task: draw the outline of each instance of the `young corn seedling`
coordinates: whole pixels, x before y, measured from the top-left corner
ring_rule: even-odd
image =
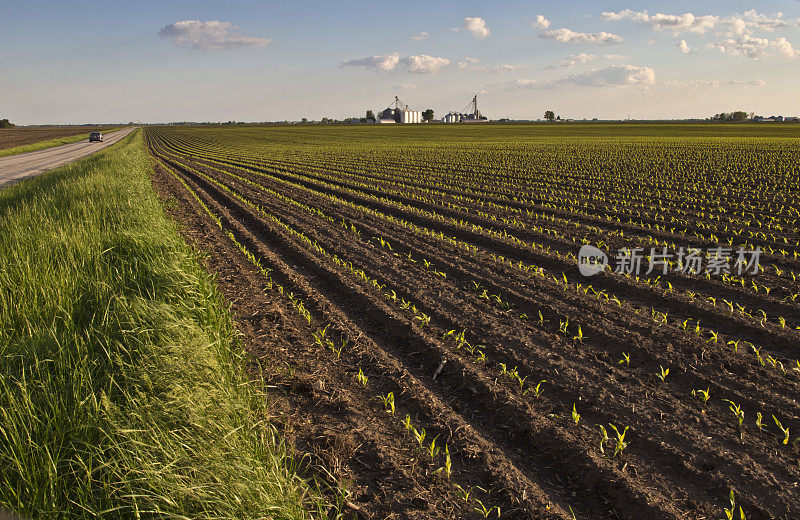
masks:
[[[379,395],[380,399],[383,401],[386,411],[391,414],[395,414],[395,403],[394,396],[393,392],[389,392],[386,396]]]
[[[560,326],[559,324],[559,329],[562,334],[566,335],[569,322],[568,318],[564,321],[559,320]]]
[[[361,368],[359,368],[359,371],[357,375],[358,380],[361,385],[365,388],[366,388],[368,381],[368,376],[366,376],[363,372]]]
[[[522,392],[524,397],[527,393],[532,392],[534,397],[537,399],[540,397],[543,391],[542,384],[547,382],[546,380],[542,380],[534,387],[530,387]]]
[[[580,324],[578,327],[578,331],[577,335],[573,337],[573,341],[581,342],[582,344],[583,340],[583,333]]]
[[[472,492],[472,488],[468,486],[466,489],[461,486],[457,483],[452,484],[457,490],[457,494],[459,498],[463,499],[465,503],[468,503]]]
[[[581,415],[577,412],[575,403],[573,403],[573,407],[571,415],[572,416],[572,420],[575,425],[578,425],[579,421],[580,421]]]
[[[597,424],[600,431],[600,436],[599,449],[601,454],[605,454],[605,444],[609,439],[607,429],[602,425]]]
[[[609,424],[609,427],[614,430],[616,437],[617,438],[613,440],[616,442],[614,449],[615,448],[613,455],[609,458],[615,458],[617,455],[622,453],[629,443],[625,442],[625,438],[626,434],[629,429],[629,426],[626,426],[621,434],[614,424]]]
[[[760,351],[763,347],[764,346],[756,348],[755,345],[751,345],[751,347],[753,351],[756,356],[758,362],[759,362],[760,366],[766,366],[766,364],[760,353]]]
[[[495,506],[488,509],[478,498],[474,500],[477,505],[474,510],[479,513],[485,518],[489,518],[489,517],[495,510],[498,518],[500,518],[501,511],[499,507]]]
[[[783,445],[787,445],[789,441],[790,435],[789,428],[784,428],[781,422],[777,419],[775,415],[773,413],[772,417],[776,425],[779,429],[784,435],[784,438],[782,442]]]
[[[731,488],[729,496],[730,508],[724,508],[725,518],[720,520],[736,520],[734,516],[736,508],[734,492]],[[745,514],[742,508],[739,507],[740,520],[746,520]]]
[[[411,420],[410,414],[406,414],[406,415],[402,423],[406,431],[410,431],[411,430],[413,426]]]
[[[738,422],[739,427],[741,428],[745,416],[745,412],[741,408],[741,406],[730,400],[727,399],[723,400],[729,403],[729,408],[734,414]]]
[[[705,405],[710,398],[710,386],[705,390],[699,389],[691,391],[691,395]]]
[[[444,454],[445,454],[444,471],[447,479],[449,480],[451,476],[452,468],[452,463],[448,445],[445,443]]]
[[[438,435],[431,440],[431,442],[427,448],[428,454],[430,455],[431,459],[432,460],[436,458],[440,452],[441,450],[440,448],[436,446],[436,441],[438,437]]]
[[[762,412],[757,412],[757,417],[755,422],[757,427],[759,430],[763,430],[763,417],[761,413]]]
[[[418,430],[417,431],[416,427],[412,427],[412,432],[414,436],[420,447],[422,447],[426,436],[426,432],[424,427],[422,427]]]
[[[658,378],[663,382],[661,383],[665,382],[666,379],[669,374],[669,368],[665,369],[664,367],[660,365],[660,373],[657,373],[656,376]]]
[[[630,361],[630,354],[625,352],[623,352],[622,354],[623,358],[618,361],[618,365],[623,365],[623,364],[627,367],[629,367]]]

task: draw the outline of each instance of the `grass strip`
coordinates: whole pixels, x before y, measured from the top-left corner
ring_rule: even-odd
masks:
[[[32,518],[266,518],[285,519],[321,517],[328,506],[297,472],[298,464],[268,421],[267,399],[242,369],[247,360],[229,314],[213,282],[165,216],[148,180],[152,162],[144,150],[140,130],[119,143],[87,158],[0,191],[0,483],[0,508]]]

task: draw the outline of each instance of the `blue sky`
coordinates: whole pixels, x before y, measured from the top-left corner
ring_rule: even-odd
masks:
[[[483,112],[489,117],[538,118],[549,108],[566,118],[657,118],[706,116],[738,108],[763,114],[800,115],[800,1],[794,0],[743,2],[736,0],[699,2],[669,1],[478,2],[457,0],[437,2],[339,1],[138,1],[89,3],[3,0],[0,9],[0,116],[22,124],[134,121],[255,121],[354,116],[386,107],[396,94],[415,109],[433,108],[438,116],[464,107],[476,92]]]

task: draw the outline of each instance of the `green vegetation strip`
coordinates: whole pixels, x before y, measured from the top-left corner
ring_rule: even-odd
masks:
[[[33,518],[309,518],[321,515],[326,504],[297,473],[297,463],[267,420],[266,398],[243,370],[246,359],[230,317],[213,282],[163,213],[147,177],[152,164],[144,148],[140,131],[118,144],[83,160],[0,191],[0,463],[0,508]]]
[[[86,132],[88,133],[67,136],[28,144],[5,149],[0,149],[0,157],[2,157],[30,152],[81,141],[88,140],[90,132]],[[119,130],[120,128],[102,129],[104,134]]]

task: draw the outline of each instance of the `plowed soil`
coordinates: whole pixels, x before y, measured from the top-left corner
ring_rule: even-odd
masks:
[[[146,135],[156,162],[153,182],[166,207],[217,278],[255,360],[251,371],[268,387],[277,424],[314,474],[325,476],[349,490],[343,512],[363,518],[500,518],[673,519],[721,519],[731,489],[749,519],[799,519],[800,446],[794,435],[800,429],[799,374],[789,363],[798,356],[798,330],[720,310],[716,301],[726,299],[798,321],[799,306],[781,295],[798,291],[798,283],[767,273],[757,281],[777,287],[770,295],[702,276],[677,275],[669,287],[607,273],[583,281],[567,254],[576,249],[567,224],[552,219],[550,230],[515,224],[511,216],[528,222],[507,203],[487,215],[487,201],[505,200],[500,194],[471,190],[466,198],[455,183],[442,189],[385,182],[378,174],[365,184],[344,165],[292,164],[220,153],[223,143],[192,139],[163,129],[147,129]],[[703,243],[696,235],[647,228],[631,222],[612,225],[588,212],[569,213],[612,242],[619,228],[627,238]],[[783,255],[765,255],[765,262],[800,272],[800,263]],[[773,415],[790,431],[790,441],[784,445]],[[795,228],[763,243],[797,235]],[[712,397],[705,404],[697,395],[708,388]],[[711,340],[707,331],[722,331],[723,340]],[[755,353],[733,341],[759,345]],[[745,411],[741,426],[733,407]],[[536,210],[535,202],[517,203]]]
[[[87,134],[93,131],[106,131],[112,127],[45,127],[43,128],[24,128],[0,129],[0,150],[59,138],[82,134]]]

